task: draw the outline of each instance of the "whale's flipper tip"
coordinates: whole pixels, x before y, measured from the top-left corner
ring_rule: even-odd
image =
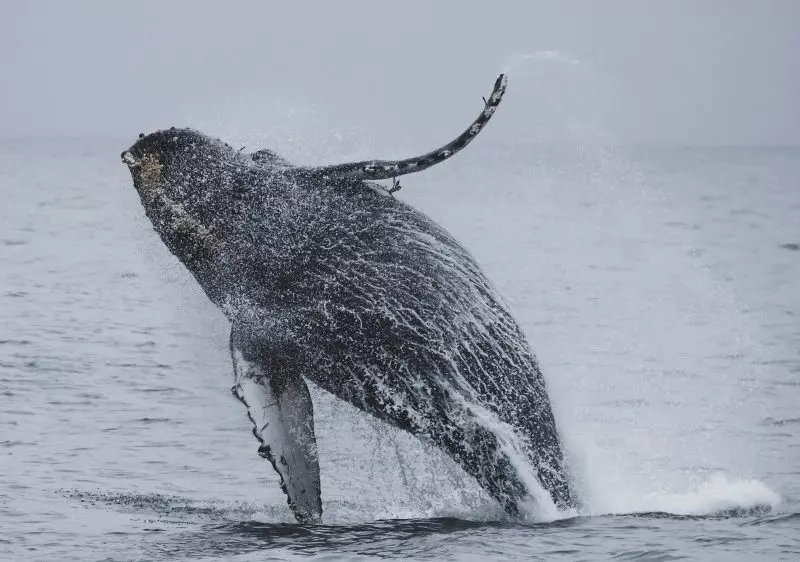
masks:
[[[490,97],[490,102],[497,104],[499,103],[506,91],[508,82],[506,73],[501,73],[497,79],[494,87],[492,95]]]

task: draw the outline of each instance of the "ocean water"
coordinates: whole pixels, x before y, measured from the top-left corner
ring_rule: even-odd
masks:
[[[473,148],[448,163],[405,179],[400,196],[441,222],[472,251],[509,302],[541,360],[583,509],[558,516],[532,511],[523,521],[512,521],[444,455],[313,389],[322,469],[324,525],[296,525],[269,464],[258,456],[244,409],[232,396],[227,323],[152,232],[118,154],[133,140],[8,139],[0,147],[0,560],[251,560],[338,559],[797,560],[800,553],[800,150],[780,148],[609,148],[588,145]]]

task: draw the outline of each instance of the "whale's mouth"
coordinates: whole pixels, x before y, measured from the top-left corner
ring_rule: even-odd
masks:
[[[139,161],[135,158],[132,152],[128,151],[123,151],[121,155],[122,162],[126,164],[130,168],[132,168],[140,165]]]

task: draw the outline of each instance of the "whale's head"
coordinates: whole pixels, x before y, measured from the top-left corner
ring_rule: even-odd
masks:
[[[225,176],[225,166],[233,161],[235,154],[234,150],[228,145],[192,129],[171,128],[167,130],[161,130],[148,135],[140,134],[139,139],[128,149],[121,154],[122,161],[128,166],[134,181],[134,185],[145,203],[159,196],[164,196],[177,203],[200,196],[206,196],[208,191],[220,186]]]
[[[121,154],[122,161],[127,165],[133,178],[133,182],[148,216],[167,246],[187,265],[200,256],[209,256],[215,244],[216,221],[226,205],[232,170],[237,160],[237,153],[228,145],[194,130],[173,128],[141,136],[135,143]]]

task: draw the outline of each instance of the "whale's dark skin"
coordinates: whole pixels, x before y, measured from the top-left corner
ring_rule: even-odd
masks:
[[[298,521],[317,521],[321,516],[320,480],[311,399],[304,379],[382,420],[440,446],[514,516],[530,493],[495,429],[499,425],[512,429],[529,465],[559,508],[575,505],[564,469],[560,442],[542,374],[523,333],[470,253],[434,221],[370,180],[388,178],[424,169],[451,156],[472,140],[490,118],[502,97],[506,80],[501,76],[477,121],[455,141],[424,156],[395,162],[373,161],[318,168],[294,167],[269,150],[247,155],[191,129],[170,129],[144,136],[123,154],[148,217],[171,252],[189,269],[208,296],[232,321],[231,346],[236,382],[232,392],[247,406],[261,454],[272,462]]]

